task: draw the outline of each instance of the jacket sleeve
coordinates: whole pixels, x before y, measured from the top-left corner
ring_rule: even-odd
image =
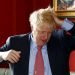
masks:
[[[7,37],[9,38],[7,39],[5,44],[1,47],[0,48],[0,52],[3,51],[9,51],[7,50],[11,49],[12,44],[11,37]]]

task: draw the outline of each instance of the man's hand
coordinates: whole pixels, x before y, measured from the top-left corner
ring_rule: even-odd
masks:
[[[59,26],[61,26],[63,22],[64,21],[58,18],[56,12],[55,14],[54,8],[51,8],[51,6],[48,6],[48,8],[45,8],[51,12],[52,13],[50,13],[54,19],[55,23]]]
[[[10,51],[1,52],[1,56],[3,60],[8,61],[11,63],[15,63],[19,61],[21,51],[9,50]]]

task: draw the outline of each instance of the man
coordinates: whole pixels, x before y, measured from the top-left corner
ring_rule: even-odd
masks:
[[[47,9],[42,9],[35,11],[31,14],[29,19],[31,27],[32,32],[27,34],[21,35],[12,36],[7,39],[6,44],[3,45],[0,49],[0,58],[5,61],[10,61],[8,62],[12,65],[11,66],[12,75],[34,75],[36,74],[37,75],[37,72],[34,74],[35,70],[35,64],[36,56],[38,51],[37,48],[40,47],[41,47],[42,54],[43,58],[44,65],[43,69],[44,67],[44,75],[69,75],[69,55],[71,51],[71,50],[75,48],[75,41],[73,37],[75,29],[75,27],[71,22],[66,19],[63,21],[62,21],[55,16],[51,11],[49,8],[45,8]],[[62,28],[61,30],[57,30],[56,25],[60,26]],[[71,33],[71,35],[66,34],[66,30],[67,31]],[[40,63],[38,66],[40,65],[41,67]],[[41,69],[41,68],[42,67],[38,68]]]

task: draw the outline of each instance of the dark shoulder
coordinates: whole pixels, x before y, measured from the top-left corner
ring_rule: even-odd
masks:
[[[69,32],[62,29],[58,29],[60,30],[55,30],[53,33],[53,37],[56,39],[61,39],[59,40],[63,39],[67,39],[67,40],[71,38],[72,37],[70,33]]]
[[[27,39],[29,39],[30,33],[26,33],[28,34],[23,34],[11,36],[8,37],[7,41],[19,41],[22,40],[20,41]]]
[[[18,35],[10,36],[10,38],[18,38],[16,39],[20,38],[24,38],[29,36],[31,34],[28,33],[26,34],[22,34]]]
[[[53,36],[58,38],[63,37],[63,36],[65,32],[65,31],[61,29],[57,29],[59,30],[55,30],[53,33]]]

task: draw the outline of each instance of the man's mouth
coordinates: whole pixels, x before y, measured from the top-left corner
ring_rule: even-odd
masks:
[[[47,40],[42,40],[44,44],[45,42],[46,44]]]

